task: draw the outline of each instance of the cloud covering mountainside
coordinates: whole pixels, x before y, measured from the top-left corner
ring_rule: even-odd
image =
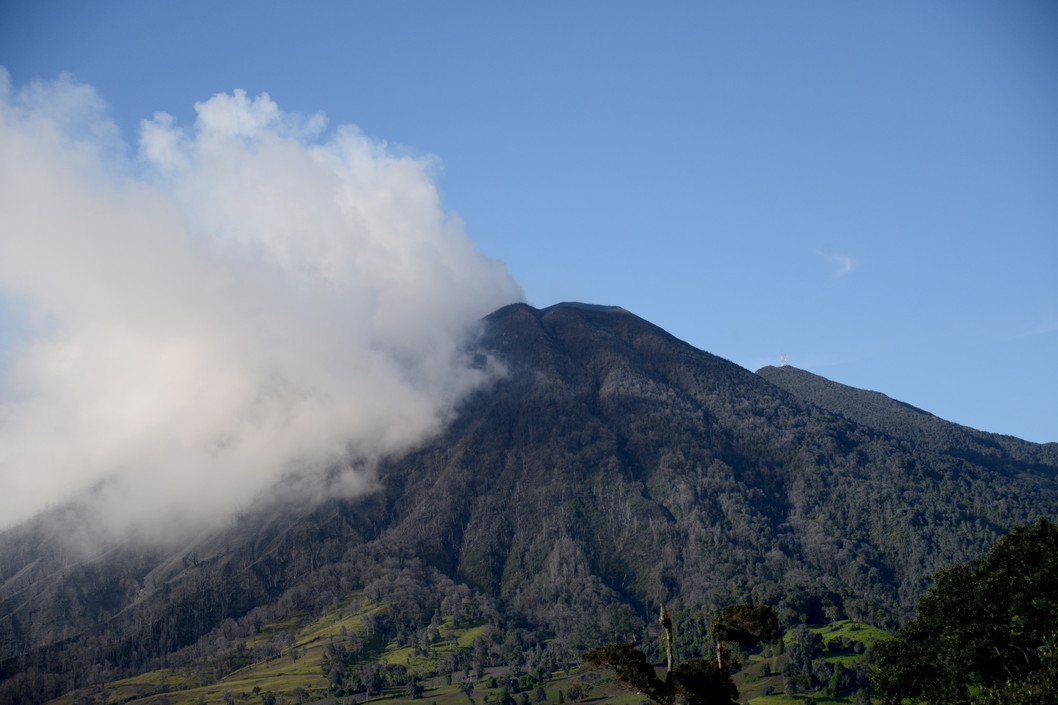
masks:
[[[194,125],[180,125],[169,115],[157,114],[142,123],[138,151],[123,142],[98,92],[69,78],[16,89],[0,67],[0,327],[12,343],[0,368],[0,529],[90,488],[111,531],[154,525],[166,530],[174,519],[213,520],[243,505],[286,474],[329,478],[328,492],[356,493],[372,483],[369,467],[381,456],[405,449],[437,429],[457,401],[492,373],[470,368],[461,351],[478,320],[497,307],[523,298],[504,265],[477,252],[456,215],[444,211],[434,180],[438,162],[369,138],[352,125],[326,129],[324,117],[286,114],[265,94],[252,98],[239,91],[197,103]],[[321,491],[314,481],[301,484],[305,492]]]

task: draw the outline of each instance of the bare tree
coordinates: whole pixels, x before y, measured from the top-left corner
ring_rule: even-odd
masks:
[[[673,665],[673,641],[672,622],[666,607],[663,603],[660,612],[660,617],[659,621],[662,627],[665,631],[666,637],[667,671],[671,672]]]

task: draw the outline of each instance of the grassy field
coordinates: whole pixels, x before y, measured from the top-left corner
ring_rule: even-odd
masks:
[[[366,603],[360,595],[352,595],[336,610],[316,620],[292,618],[264,626],[256,636],[246,639],[247,664],[215,682],[199,685],[195,667],[150,672],[69,694],[52,701],[52,705],[73,705],[77,703],[134,703],[138,705],[221,705],[233,701],[236,705],[262,703],[267,692],[276,695],[276,705],[296,705],[300,702],[353,703],[353,697],[333,698],[327,694],[327,682],[322,669],[326,646],[344,633],[365,635],[365,628],[361,617],[381,609],[382,605]],[[432,656],[415,655],[413,647],[391,644],[370,650],[369,657],[373,660],[406,667],[410,673],[426,674],[436,669],[437,659],[460,648],[467,648],[483,633],[487,625],[482,623],[456,628],[448,617],[437,626],[442,639],[433,645]],[[471,705],[457,684],[448,684],[442,677],[423,684],[423,692],[416,704]],[[543,686],[549,703],[557,703],[560,691],[564,692],[575,683],[586,686],[575,673],[559,671]],[[256,644],[272,642],[276,636],[284,633],[292,635],[293,641],[280,656],[259,660],[252,659]],[[620,694],[617,687],[612,684],[593,688],[594,694],[584,700],[597,702],[603,699],[625,705],[636,705],[642,699]],[[500,702],[501,689],[484,687],[487,679],[478,682],[472,695],[476,705]],[[402,687],[369,700],[373,703],[411,702]],[[212,682],[213,667],[202,661],[196,669]],[[360,600],[360,609],[352,614],[344,609],[353,598]]]
[[[51,702],[55,705],[130,703],[137,705],[256,705],[264,702],[268,693],[276,695],[276,705],[298,705],[315,702],[342,705],[354,703],[353,697],[329,697],[322,667],[326,646],[344,633],[364,634],[365,628],[361,618],[383,607],[366,602],[358,595],[349,597],[341,607],[317,619],[293,618],[264,626],[256,636],[246,640],[246,664],[217,681],[199,685],[199,680],[212,681],[212,666],[204,662],[188,668],[151,672],[67,695]],[[417,655],[412,647],[393,644],[374,646],[369,658],[405,666],[410,673],[419,673],[423,694],[414,702],[401,687],[364,702],[385,704],[414,703],[418,705],[473,705],[456,684],[442,678],[424,680],[421,676],[435,670],[437,659],[459,648],[467,648],[486,631],[485,623],[456,628],[448,617],[437,627],[442,638],[434,644],[434,655]],[[540,705],[559,705],[573,686],[579,685],[584,694],[579,703],[626,705],[640,705],[646,698],[629,692],[602,672],[575,670],[548,673],[542,686],[546,700]],[[783,696],[781,671],[786,656],[766,657],[752,657],[735,677],[741,702],[753,705],[795,705],[805,702],[806,696]],[[812,627],[825,641],[843,637],[867,643],[888,635],[881,630],[846,620],[829,625]],[[494,669],[476,682],[472,696],[474,705],[499,705],[502,689],[485,687],[500,669]],[[255,645],[270,642],[282,633],[292,635],[293,642],[276,658],[253,660]],[[817,705],[847,705],[851,698],[831,698],[811,693]],[[863,657],[855,654],[826,652],[824,658],[845,664]],[[360,601],[360,610],[350,611],[344,609],[354,597]],[[767,661],[771,675],[762,675],[762,666]]]
[[[824,643],[835,638],[847,637],[851,640],[867,643],[872,643],[880,638],[887,638],[892,635],[879,628],[849,620],[842,620],[829,625],[809,627],[814,631],[820,634],[824,638]]]
[[[813,693],[814,694],[802,694],[791,696],[780,694],[766,696],[753,698],[748,701],[749,705],[804,705],[805,702],[810,699],[818,705],[848,705],[852,702],[852,698],[842,697],[831,697]]]
[[[319,673],[310,673],[274,664],[248,668],[224,678],[218,683],[200,687],[184,678],[174,678],[168,671],[154,672],[110,684],[106,688],[108,703],[134,703],[138,705],[192,705],[203,702],[209,705],[225,704],[225,692],[230,691],[235,703],[263,703],[262,695],[270,690],[286,705],[295,705],[294,689],[300,686],[309,693],[305,703],[325,702],[334,704],[355,702],[352,697],[334,698],[322,692],[326,682]],[[622,686],[595,674],[573,669],[568,675],[561,671],[555,673],[542,687],[545,693],[544,705],[556,705],[561,702],[573,705],[564,695],[574,685],[580,685],[586,694],[578,703],[606,703],[614,705],[638,705],[645,700],[642,696],[627,692]],[[457,705],[472,705],[457,685],[442,684],[426,685],[419,699],[412,700],[399,688],[370,699],[357,702],[374,704]],[[499,704],[503,689],[485,687],[486,678],[477,682],[471,696],[475,705]],[[73,694],[51,701],[56,705],[75,702]],[[99,693],[84,691],[90,702],[101,702]],[[173,689],[166,693],[156,693],[157,687],[166,682]]]

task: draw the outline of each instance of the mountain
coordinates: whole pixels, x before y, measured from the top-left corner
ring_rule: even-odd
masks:
[[[1035,444],[1010,436],[984,432],[949,422],[908,404],[898,401],[878,392],[856,389],[790,366],[768,366],[757,371],[758,375],[811,403],[862,425],[878,430],[895,439],[904,439],[924,448],[966,457],[978,464],[991,467],[1001,472],[1017,472],[1027,468],[1034,472],[1053,475],[1053,469],[1058,466],[1058,443]]]
[[[396,606],[373,627],[403,643],[444,615],[471,614],[493,625],[499,655],[509,642],[538,659],[651,632],[657,605],[665,602],[677,621],[683,654],[705,649],[708,611],[735,600],[771,603],[786,626],[844,617],[891,628],[907,617],[939,568],[982,555],[1010,527],[1058,517],[1058,467],[1053,448],[964,429],[877,394],[844,387],[792,368],[766,368],[757,374],[689,345],[621,308],[565,303],[541,310],[517,303],[488,315],[474,344],[479,361],[492,357],[508,369],[504,378],[466,399],[444,431],[402,457],[389,459],[378,470],[378,491],[350,500],[331,499],[311,507],[264,503],[224,528],[168,547],[116,545],[88,559],[64,549],[54,513],[0,534],[0,701],[38,702],[77,686],[202,657],[223,663],[217,653],[270,621],[334,609],[353,591]]]

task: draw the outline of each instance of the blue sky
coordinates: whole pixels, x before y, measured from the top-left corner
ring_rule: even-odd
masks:
[[[0,60],[16,89],[67,72],[99,93],[133,154],[143,121],[161,110],[182,126],[195,123],[195,103],[242,88],[250,98],[265,92],[287,114],[325,114],[329,128],[352,123],[397,154],[436,156],[431,168],[446,211],[458,213],[479,252],[502,261],[536,307],[571,300],[620,305],[699,347],[751,369],[787,361],[842,383],[879,391],[965,425],[1042,442],[1058,440],[1058,6],[1050,2],[640,2],[222,2],[7,2],[0,7]]]

